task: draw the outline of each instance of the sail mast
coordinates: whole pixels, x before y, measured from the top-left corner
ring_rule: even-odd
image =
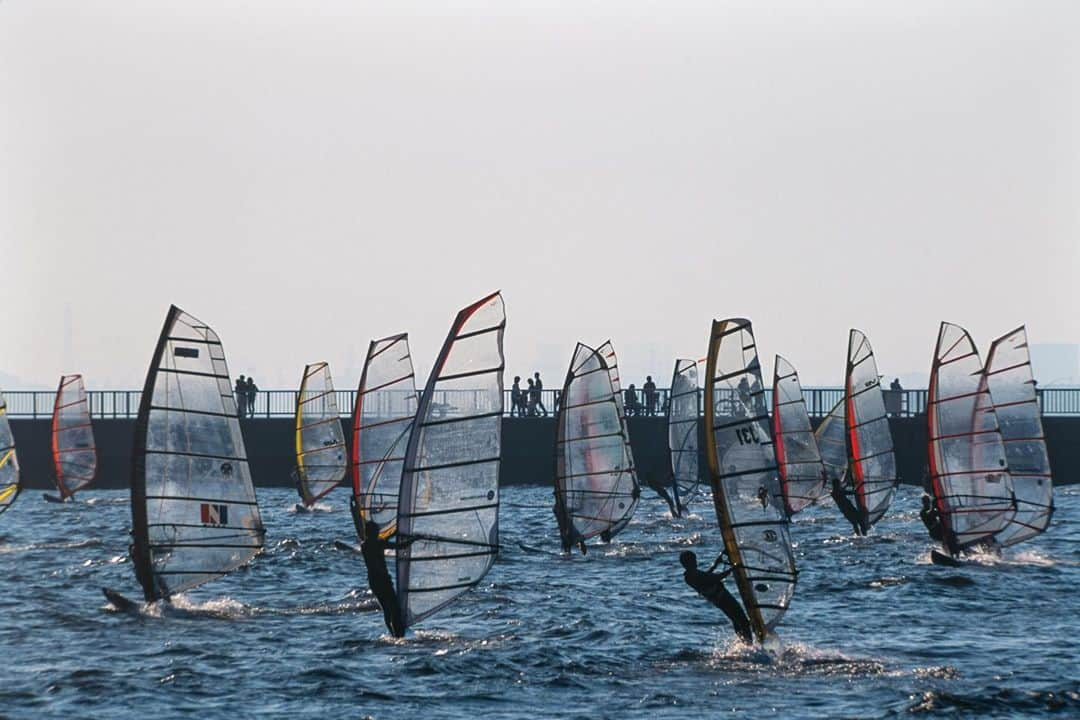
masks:
[[[748,617],[759,641],[763,641],[783,616],[794,592],[796,572],[777,476],[774,450],[765,425],[768,421],[757,351],[750,321],[742,318],[713,321],[706,370],[706,454],[710,468],[715,508],[723,537],[729,565],[732,569]]]
[[[310,506],[333,490],[344,478],[346,472],[345,439],[335,392],[327,362],[306,364],[297,396],[295,412],[295,443],[297,480],[304,506]]]
[[[51,424],[51,443],[56,483],[61,499],[65,499],[91,484],[96,476],[97,456],[85,386],[81,374],[62,376],[57,390]]]

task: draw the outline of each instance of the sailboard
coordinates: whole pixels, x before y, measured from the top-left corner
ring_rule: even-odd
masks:
[[[844,401],[844,419],[848,470],[843,488],[859,511],[861,524],[865,532],[882,518],[887,510],[895,493],[898,482],[893,442],[874,354],[868,339],[860,330],[852,329],[849,334],[848,353]]]
[[[672,471],[672,483],[676,508],[685,507],[693,500],[699,490],[699,420],[700,398],[697,361],[688,359],[676,359],[670,389],[667,417],[668,441]]]
[[[131,483],[133,526],[132,560],[147,603],[200,586],[246,564],[263,549],[264,530],[251,478],[222,343],[213,329],[173,305],[169,310],[146,377],[136,422]]]
[[[295,422],[296,482],[304,506],[309,507],[333,490],[344,478],[347,470],[345,438],[335,391],[328,365],[325,361],[306,365],[296,399]]]
[[[622,423],[610,372],[601,353],[579,343],[576,347],[565,381],[556,417],[556,445],[555,511],[565,548],[603,534],[608,541],[627,525],[636,508],[639,492],[633,470],[633,462],[622,432]]]
[[[358,535],[363,538],[361,522],[371,519],[380,524],[380,537],[385,539],[396,531],[398,497],[409,432],[418,408],[414,374],[407,334],[403,333],[370,342],[353,410],[352,480]]]
[[[785,510],[790,517],[818,500],[827,490],[827,475],[810,421],[798,375],[791,362],[776,354],[774,365],[773,394],[773,411],[772,415],[774,444],[780,483]]]
[[[984,371],[1003,441],[1016,507],[1008,525],[993,536],[999,546],[1009,546],[1034,537],[1047,529],[1053,514],[1053,491],[1052,474],[1030,360],[1026,329],[1022,326],[993,341],[988,354]]]
[[[61,376],[55,400],[51,424],[51,445],[56,483],[60,501],[66,500],[92,483],[96,475],[97,465],[97,455],[85,385],[81,374]]]
[[[989,540],[1008,525],[1015,509],[1005,449],[996,414],[977,349],[967,331],[953,323],[941,322],[931,370],[927,404],[928,455],[932,493],[942,527],[946,549],[954,556],[966,549]]]
[[[793,596],[797,573],[789,535],[788,519],[784,511],[773,444],[768,435],[768,414],[761,382],[761,371],[751,323],[746,318],[713,321],[706,370],[706,454],[709,465],[715,507],[725,546],[725,560],[732,569],[743,605],[758,640],[764,642],[784,615]]]
[[[595,350],[601,357],[607,368],[611,384],[612,393],[619,415],[619,421],[626,454],[629,459],[630,473],[636,488],[641,488],[631,447],[624,397],[618,367],[618,361],[612,341],[608,339]],[[613,536],[623,529],[632,516],[632,512],[622,522],[609,530],[608,535]]]
[[[397,512],[396,593],[404,630],[448,605],[482,580],[494,563],[498,550],[499,477],[503,404],[503,336],[506,322],[503,298],[498,291],[459,311],[426,383],[409,436],[404,459]],[[451,406],[451,412],[436,412],[435,403]]]
[[[15,443],[7,414],[6,398],[0,392],[0,513],[6,511],[15,501],[21,489],[20,471],[16,451]]]

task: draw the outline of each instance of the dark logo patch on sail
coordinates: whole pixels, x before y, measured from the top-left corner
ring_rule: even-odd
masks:
[[[199,358],[199,351],[197,348],[179,347],[174,347],[174,357]]]
[[[495,493],[493,490],[489,490],[487,494],[487,498],[489,501],[494,499],[495,495]]]
[[[766,530],[764,533],[764,539],[769,542],[775,542],[777,539],[777,535],[775,531],[771,530]]]
[[[220,526],[228,525],[228,506],[224,504],[201,503],[200,508],[202,525]]]
[[[769,589],[769,585],[762,583],[757,583],[754,587],[757,592],[767,592]]]

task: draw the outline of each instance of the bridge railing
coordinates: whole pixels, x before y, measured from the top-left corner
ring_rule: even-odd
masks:
[[[92,418],[133,418],[137,415],[141,394],[139,390],[92,390],[87,393]],[[7,415],[14,418],[51,418],[56,391],[6,391]],[[261,390],[256,393],[254,405],[245,414],[250,417],[260,418],[291,417],[295,411],[297,390]],[[1055,387],[1037,390],[1042,413],[1049,416],[1080,416],[1080,387],[1060,388]],[[488,410],[485,392],[468,390],[438,391],[434,401],[436,414],[452,415],[466,410]],[[884,390],[887,413],[895,417],[913,417],[925,413],[927,398],[926,389]],[[843,398],[843,389],[835,387],[812,387],[803,389],[808,412],[813,417],[823,417]],[[541,409],[551,416],[558,405],[560,390],[542,390],[540,404],[530,411],[528,403],[522,408],[512,407],[510,390],[505,391],[504,414],[514,416],[542,415]],[[636,394],[636,404],[626,403],[629,415],[664,415],[670,391],[658,388],[652,407],[639,389]],[[368,416],[400,415],[406,406],[407,393],[403,393],[400,402],[387,395],[380,395],[381,406],[370,404],[363,409]],[[343,416],[351,416],[356,394],[356,390],[336,390],[337,404]],[[766,390],[763,397],[765,407],[771,409],[771,390]],[[703,398],[699,398],[699,413],[704,409]]]

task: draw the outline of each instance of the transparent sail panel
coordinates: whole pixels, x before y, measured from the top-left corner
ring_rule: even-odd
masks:
[[[948,323],[941,323],[931,374],[927,408],[930,475],[934,495],[946,534],[947,545],[954,552],[985,540],[1008,525],[1013,510],[1012,491],[1004,446],[977,350],[968,333],[961,327]]]
[[[1030,361],[1026,331],[1023,326],[998,339],[992,344],[986,363],[985,373],[1003,440],[1016,503],[1016,510],[1009,524],[994,536],[999,545],[1011,545],[1030,538],[1046,530],[1052,516],[1053,494],[1051,470]]]
[[[493,564],[498,550],[499,475],[503,402],[503,338],[505,315],[502,296],[496,293],[459,312],[426,385],[413,424],[404,461],[398,508],[398,536],[402,546],[397,552],[397,595],[406,627],[429,616],[481,581]],[[449,404],[449,408],[437,408],[436,403]]]
[[[625,402],[618,369],[618,360],[611,340],[606,340],[596,351],[607,366],[611,382],[613,396],[619,413],[621,430],[625,446],[625,452],[629,460],[631,478],[637,487],[638,479],[636,469],[633,460],[633,454],[630,442],[628,424],[626,418]]]
[[[792,552],[772,441],[768,434],[768,416],[757,351],[750,322],[744,318],[713,322],[706,376],[706,395],[711,402],[706,415],[708,448],[707,456],[712,474],[714,501],[723,534],[729,562],[733,564],[740,593],[748,615],[760,639],[779,622],[790,602],[796,581],[795,561]]]
[[[407,334],[403,333],[370,342],[354,410],[353,475],[354,491],[362,518],[372,519],[380,525],[382,535],[388,536],[396,530],[398,497],[410,429],[417,410],[417,398],[413,368]]]
[[[57,392],[52,419],[52,450],[57,486],[61,496],[65,498],[86,487],[94,480],[97,468],[97,455],[86,392],[82,376],[77,374],[61,376]]]
[[[328,364],[322,362],[306,365],[298,393],[295,417],[295,436],[297,471],[297,478],[304,503],[310,505],[334,489],[344,478],[347,469],[345,439],[340,413]]]
[[[836,482],[843,483],[846,477],[847,467],[847,452],[846,443],[845,404],[842,399],[831,410],[815,431],[815,437],[819,451],[829,483]]]
[[[863,513],[866,526],[872,526],[884,515],[892,500],[898,482],[893,443],[874,355],[867,337],[859,331],[852,329],[849,336],[847,374],[845,390],[845,417],[849,466],[849,481],[855,505]]]
[[[140,573],[148,597],[161,598],[200,585],[249,562],[263,547],[264,531],[252,483],[223,349],[218,336],[206,325],[175,307],[170,311],[151,366],[140,407],[136,435],[133,501],[137,562],[147,562],[149,572]]]
[[[20,488],[20,474],[15,445],[8,418],[6,400],[0,392],[0,513],[8,509],[14,502]]]
[[[811,424],[796,369],[786,360],[777,354],[774,366],[773,397],[773,416],[774,442],[783,498],[788,515],[795,514],[814,502],[826,492],[827,477]]]
[[[556,467],[556,501],[578,540],[586,540],[605,532],[614,535],[626,525],[636,508],[637,496],[632,463],[622,433],[622,426],[609,371],[600,353],[578,343],[568,372],[557,414]]]
[[[679,358],[675,363],[670,390],[667,421],[668,427],[668,438],[676,497],[679,505],[687,506],[694,498],[699,490],[699,438],[698,431],[700,398],[697,361]]]

